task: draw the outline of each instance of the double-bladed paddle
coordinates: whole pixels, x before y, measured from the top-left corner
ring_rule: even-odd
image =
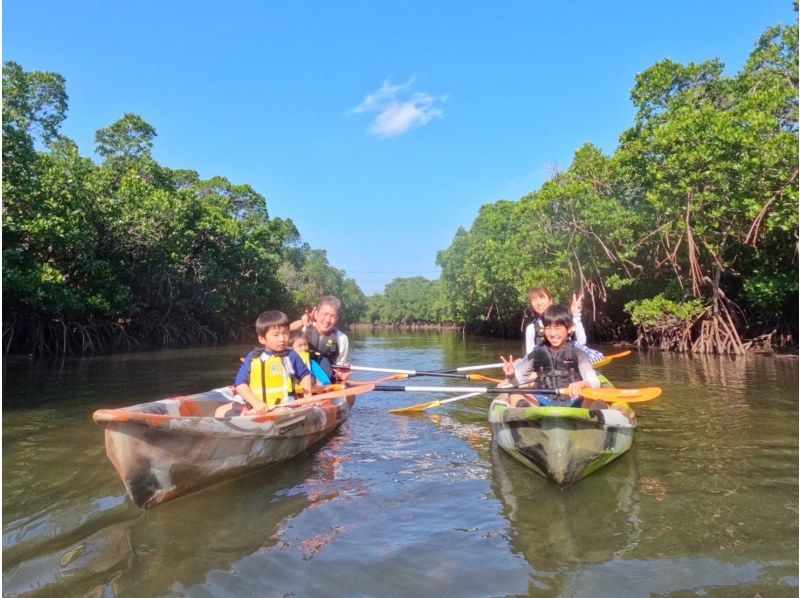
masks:
[[[563,395],[567,394],[567,389],[545,389],[512,387],[498,388],[458,387],[389,386],[383,385],[375,385],[373,391],[426,392],[460,392],[467,389],[471,392],[450,399],[438,400],[403,408],[393,409],[390,413],[408,413],[420,411],[439,406],[443,404],[483,394],[506,394],[510,393],[523,394],[558,394]],[[580,396],[587,398],[612,403],[618,401],[623,401],[629,403],[637,403],[650,401],[661,395],[662,389],[658,387],[651,387],[638,389],[602,388],[597,389],[589,388],[580,389]]]
[[[393,378],[397,380],[404,379],[415,376],[428,376],[449,378],[466,379],[472,381],[502,382],[502,380],[481,375],[482,374],[467,374],[444,370],[424,371],[409,370],[347,365],[349,366],[334,366],[338,369],[343,369],[351,371],[388,373],[396,374]],[[466,371],[470,368],[482,368],[487,366],[467,366],[469,367],[462,371]],[[357,385],[360,381],[353,381]],[[492,368],[496,364],[492,364]]]

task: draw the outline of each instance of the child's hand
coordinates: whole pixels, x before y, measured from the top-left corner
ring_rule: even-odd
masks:
[[[582,311],[582,307],[583,293],[578,294],[573,294],[572,298],[571,307],[571,313],[574,315],[580,315]]]
[[[584,381],[578,381],[571,383],[567,388],[570,396],[572,399],[581,397],[580,392],[585,386]]]
[[[500,355],[500,358],[503,363],[503,371],[509,381],[515,380],[515,376],[514,361],[513,355],[509,355],[507,359]]]

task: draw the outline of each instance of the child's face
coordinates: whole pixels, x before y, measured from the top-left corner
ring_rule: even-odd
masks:
[[[288,345],[289,333],[289,326],[280,326],[268,329],[263,336],[258,337],[259,342],[267,349],[276,352],[281,352],[285,351]]]
[[[562,324],[555,324],[544,327],[544,334],[549,345],[555,349],[558,349],[565,345],[572,329],[569,329]]]
[[[297,352],[305,351],[309,351],[309,341],[305,338],[297,338],[293,343],[293,349]]]
[[[552,304],[552,300],[546,295],[541,294],[537,294],[532,296],[530,300],[530,304],[535,313],[540,315]]]

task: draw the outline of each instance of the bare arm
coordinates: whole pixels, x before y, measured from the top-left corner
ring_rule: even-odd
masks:
[[[268,410],[267,405],[255,396],[248,384],[244,383],[245,384],[240,384],[235,387],[236,391],[250,406],[256,413],[262,413]]]

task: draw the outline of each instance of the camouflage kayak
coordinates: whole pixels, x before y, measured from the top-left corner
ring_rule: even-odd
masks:
[[[498,397],[490,404],[489,417],[496,443],[517,460],[562,487],[570,486],[626,452],[631,447],[635,425],[635,416],[628,417],[619,410],[610,408],[594,410],[568,407],[542,407],[510,408],[507,397]]]
[[[117,409],[100,409],[93,414],[94,421],[105,427],[105,442],[107,455],[122,479],[135,505],[145,509],[213,484],[292,457],[329,436],[349,417],[356,395],[371,390],[370,385],[344,390],[340,388],[291,403],[267,414],[226,417],[213,417],[217,408],[234,400],[232,387],[221,388],[197,394],[155,401]]]

